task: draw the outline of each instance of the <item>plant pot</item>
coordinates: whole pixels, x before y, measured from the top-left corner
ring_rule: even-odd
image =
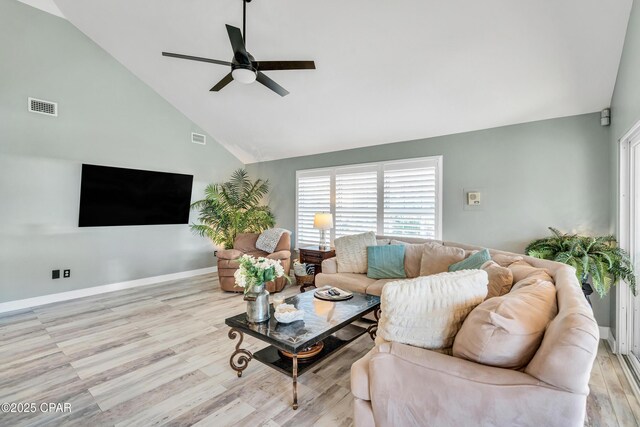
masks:
[[[252,323],[261,323],[269,320],[270,316],[269,293],[265,288],[265,283],[259,284],[261,285],[254,286],[244,295],[244,299],[247,303],[247,313],[246,311],[247,320]]]
[[[583,282],[581,286],[583,293],[585,296],[585,297],[591,306],[591,302],[589,296],[593,293],[593,289],[591,285],[587,282]]]

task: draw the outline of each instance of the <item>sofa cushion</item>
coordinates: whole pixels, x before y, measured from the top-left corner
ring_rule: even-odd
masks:
[[[234,248],[244,253],[256,250],[256,243],[260,233],[241,233],[236,236],[234,243]]]
[[[450,265],[462,261],[465,257],[465,250],[460,248],[430,243],[423,244],[423,251],[421,259],[420,276],[426,276],[440,273],[447,272]]]
[[[482,265],[483,270],[487,271],[489,281],[487,299],[494,297],[505,295],[510,291],[513,284],[513,276],[511,270],[505,267],[502,267],[493,261],[489,261]]]
[[[533,273],[539,272],[543,272],[548,274],[546,269],[542,268],[535,267],[523,260],[520,260],[509,265],[508,269],[509,268],[512,272],[515,283],[529,276]]]
[[[395,281],[384,285],[381,298],[381,314],[376,342],[387,341],[398,342],[429,349],[445,349],[452,346],[454,338],[467,314],[486,297],[488,277],[484,270],[467,270],[459,272],[445,273],[412,279]]]
[[[353,273],[348,273],[326,274],[321,273],[316,276],[315,283],[317,287],[328,286],[326,285],[334,286],[347,291],[358,292],[365,293],[368,287],[377,281],[374,279],[368,278],[365,274]]]
[[[259,236],[256,241],[256,249],[271,253],[275,252],[282,235],[286,233],[288,234],[292,233],[290,231],[282,228],[271,228],[263,231]]]
[[[554,284],[548,281],[539,281],[531,285],[499,297],[489,299],[478,306],[469,314],[456,337],[453,347],[453,356],[465,359],[486,365],[504,368],[519,369],[527,365],[538,349],[548,324],[557,315],[556,290]]]
[[[383,288],[386,284],[400,280],[404,280],[405,279],[392,278],[388,278],[386,279],[380,279],[370,285],[366,288],[366,293],[372,295],[381,296]]]
[[[517,261],[508,267],[511,271],[513,275],[514,284],[511,291],[514,291],[528,285],[535,283],[540,280],[553,282],[553,280],[546,269],[533,267],[533,266],[525,261]]]
[[[339,273],[354,273],[367,274],[367,246],[376,246],[376,239],[374,231],[360,234],[352,235],[337,238],[334,242]]]
[[[391,239],[385,238],[383,239],[377,239],[376,242],[377,245],[382,246],[391,244]]]
[[[488,249],[483,249],[479,251],[476,251],[463,260],[453,264],[449,266],[448,271],[456,271],[472,269],[480,269],[482,265],[491,259]]]
[[[422,256],[424,248],[424,243],[408,243],[398,240],[391,240],[391,245],[400,245],[400,244],[405,246],[405,260],[404,265],[405,273],[407,278],[414,278],[420,276],[420,271]]]
[[[326,274],[333,274],[337,273],[337,262],[335,257],[334,257],[323,260],[321,264],[321,271]]]
[[[502,253],[498,253],[493,255],[492,256],[492,260],[502,267],[508,267],[515,262],[522,261],[524,257],[517,255],[511,255]]]
[[[371,246],[367,247],[367,261],[368,265],[367,276],[371,278],[379,279],[392,278],[406,278],[404,266],[405,254],[405,247],[402,245],[386,245],[384,246]]]
[[[274,252],[267,255],[266,258],[270,259],[281,260],[281,261],[290,260],[291,256],[291,252],[288,250],[279,250],[281,251]]]

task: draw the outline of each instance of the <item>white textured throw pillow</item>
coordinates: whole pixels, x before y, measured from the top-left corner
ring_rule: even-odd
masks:
[[[458,272],[444,273],[388,283],[383,288],[381,299],[381,316],[379,322],[376,342],[390,341],[402,343],[433,350],[447,349],[452,347],[455,337],[467,315],[484,300],[487,294],[488,276],[485,270],[464,270]]]
[[[265,252],[272,253],[274,252],[281,238],[284,233],[291,233],[290,231],[282,228],[271,228],[263,231],[259,236],[256,242],[256,248]]]
[[[367,273],[368,266],[367,259],[367,246],[377,246],[376,236],[374,232],[367,232],[360,234],[346,236],[335,239],[334,243],[336,254],[338,273],[358,273],[362,274]]]

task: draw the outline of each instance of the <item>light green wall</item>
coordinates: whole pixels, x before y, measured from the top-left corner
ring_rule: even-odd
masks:
[[[611,174],[611,231],[616,232],[618,220],[618,197],[619,193],[618,182],[618,142],[630,129],[636,123],[640,120],[640,2],[635,0],[633,4],[622,55],[611,105],[612,123],[610,128]],[[615,336],[615,292],[612,292],[611,305],[611,319],[612,331]]]
[[[203,188],[209,182],[221,180],[243,164],[210,137],[206,147],[190,143],[190,132],[201,130],[68,22],[13,0],[0,0],[0,273],[0,302],[188,270],[213,266],[215,261],[210,243],[192,235],[186,225],[131,227],[77,228],[81,163],[89,163],[194,174],[194,197],[201,197]],[[28,96],[59,102],[59,117],[54,118],[27,112]],[[72,269],[71,279],[50,280],[53,268]]]
[[[447,136],[260,163],[247,165],[253,175],[269,179],[273,185],[270,201],[280,227],[295,230],[295,170],[436,155],[443,155],[443,239],[520,252],[530,240],[547,235],[549,225],[568,231],[573,230],[594,233],[606,233],[609,228],[609,169],[608,130],[599,125],[599,114],[595,113]],[[463,188],[480,187],[484,189],[483,198],[484,208],[480,211],[463,210]],[[600,325],[609,325],[609,302],[597,300],[593,304]]]

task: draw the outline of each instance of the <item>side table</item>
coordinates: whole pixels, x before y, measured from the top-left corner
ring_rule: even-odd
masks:
[[[313,282],[305,284],[300,287],[300,292],[305,292],[305,288],[315,286],[315,275],[321,272],[321,264],[323,260],[330,258],[335,257],[335,249],[322,249],[318,246],[307,246],[299,248],[299,259],[301,263],[310,264],[315,266]]]

